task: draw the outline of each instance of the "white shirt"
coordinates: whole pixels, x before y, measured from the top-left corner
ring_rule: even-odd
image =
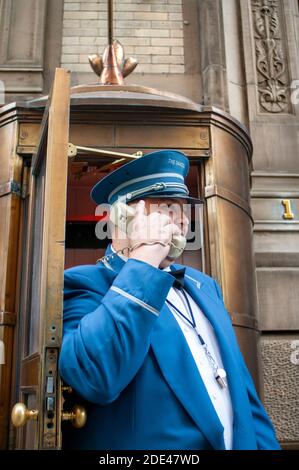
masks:
[[[224,440],[226,449],[231,451],[233,438],[233,412],[230,394],[228,387],[221,389],[214,377],[214,373],[194,328],[168,304],[167,304],[172,312],[180,327],[188,345],[194,360],[208,393],[215,410],[224,429]],[[197,327],[208,348],[209,352],[216,361],[219,367],[223,368],[222,360],[217,340],[212,326],[199,307],[188,293],[184,291],[188,298]],[[167,299],[179,309],[186,317],[191,319],[184,297],[178,290],[172,287],[168,294]],[[125,261],[127,261],[127,257],[123,255],[118,255]],[[170,271],[169,267],[162,269],[165,271]],[[113,253],[115,250],[111,244]]]

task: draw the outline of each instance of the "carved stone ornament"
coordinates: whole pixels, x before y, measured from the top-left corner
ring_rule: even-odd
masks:
[[[259,101],[262,111],[270,113],[281,113],[289,111],[288,90],[287,92],[289,80],[286,59],[284,52],[283,41],[282,16],[280,0],[251,0],[252,8],[257,71],[258,77],[258,83]]]

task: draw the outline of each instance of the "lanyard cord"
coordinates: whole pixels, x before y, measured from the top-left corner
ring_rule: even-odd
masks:
[[[185,315],[171,302],[166,298],[166,302],[180,315],[194,328],[197,334],[201,344],[203,347],[209,363],[212,368],[214,372],[214,376],[218,384],[222,389],[227,387],[226,380],[226,373],[224,369],[220,368],[212,355],[209,350],[204,340],[199,332],[190,304],[189,300],[186,294],[183,289],[179,289],[182,293],[186,301],[188,308],[192,321]]]
[[[206,344],[199,332],[197,328],[197,326],[194,317],[190,304],[189,300],[185,293],[183,289],[180,289],[180,292],[182,292],[188,306],[188,308],[192,321],[179,310],[173,303],[166,299],[166,302],[179,314],[195,329],[200,341],[203,347]]]

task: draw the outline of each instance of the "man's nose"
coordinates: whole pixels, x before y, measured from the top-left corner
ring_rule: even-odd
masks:
[[[183,213],[179,214],[172,214],[172,222],[179,226],[180,229],[183,229],[189,225],[189,220],[187,216]]]

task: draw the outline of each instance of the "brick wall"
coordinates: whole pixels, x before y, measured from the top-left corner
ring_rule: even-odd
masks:
[[[114,0],[114,38],[118,39],[124,47],[126,57],[130,56],[138,58],[139,64],[134,73],[184,73],[183,23],[182,8],[182,0]],[[64,18],[63,43],[61,65],[74,72],[91,72],[87,56],[93,53],[102,53],[107,43],[107,0],[64,0]]]

